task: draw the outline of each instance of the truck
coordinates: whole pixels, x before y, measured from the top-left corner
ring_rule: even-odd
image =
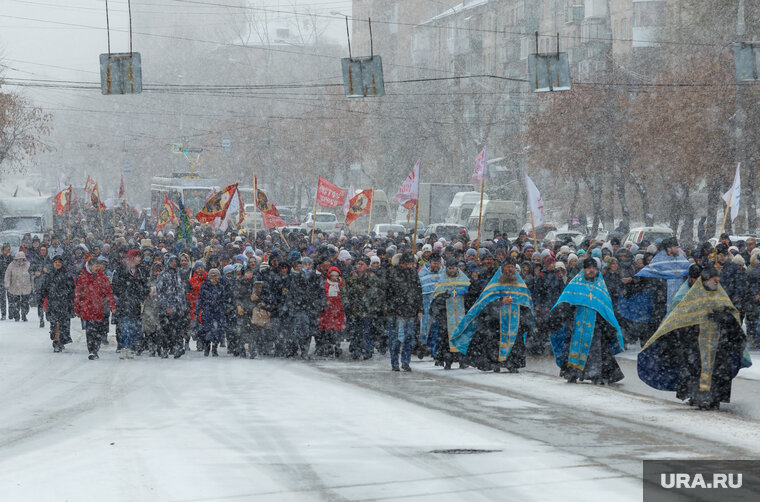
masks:
[[[456,224],[466,226],[469,220],[473,208],[480,203],[481,197],[480,192],[474,191],[469,192],[460,192],[456,193],[448,209],[446,217],[446,223]],[[484,193],[482,197],[484,201],[489,199],[488,195]]]
[[[481,225],[481,240],[491,239],[495,232],[501,233],[511,240],[517,237],[520,227],[518,222],[522,221],[522,216],[521,203],[517,201],[503,200],[483,200],[482,213],[479,201],[473,208],[467,224],[467,229],[471,239],[476,239],[478,232],[478,221],[480,215]]]
[[[442,223],[446,222],[447,215],[450,204],[457,193],[462,192],[470,192],[474,190],[473,184],[426,183],[420,183],[419,190],[419,201],[418,220],[427,226],[433,223]],[[396,216],[396,223],[406,225],[407,217],[407,211],[403,206],[399,206]],[[410,216],[411,223],[414,221],[414,208],[412,208]]]
[[[43,232],[53,227],[54,202],[52,197],[33,196],[35,197],[12,197],[0,198],[0,232],[30,233],[41,236]]]

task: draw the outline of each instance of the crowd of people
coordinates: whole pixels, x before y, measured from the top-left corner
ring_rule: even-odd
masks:
[[[197,226],[191,239],[177,239],[173,233],[136,231],[121,225],[110,236],[91,232],[64,239],[50,231],[41,238],[26,236],[15,253],[4,243],[0,257],[2,318],[26,323],[30,305],[38,310],[40,327],[48,326],[54,352],[62,352],[71,341],[71,320],[78,317],[85,332],[89,359],[97,359],[114,323],[117,349],[124,360],[142,355],[179,358],[193,348],[213,358],[223,346],[234,357],[339,358],[347,342],[348,358],[365,359],[389,352],[391,370],[411,372],[410,359],[430,357],[445,370],[471,366],[484,371],[517,372],[526,365],[526,354],[552,352],[562,375],[569,382],[615,383],[624,377],[614,357],[627,344],[640,344],[638,375],[655,388],[676,391],[679,397],[703,408],[715,408],[730,399],[730,381],[747,361],[745,346],[758,343],[758,307],[760,303],[760,251],[753,239],[733,244],[725,234],[714,248],[708,242],[695,249],[680,249],[676,238],[622,245],[617,237],[601,242],[535,242],[523,231],[513,242],[498,234],[478,244],[464,233],[449,240],[431,234],[414,242],[412,235],[358,235],[265,231],[252,235],[243,231],[221,233]]]

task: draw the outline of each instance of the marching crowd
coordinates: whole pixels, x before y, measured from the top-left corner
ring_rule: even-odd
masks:
[[[235,357],[340,358],[346,340],[350,357],[364,360],[389,351],[392,371],[411,371],[410,358],[431,356],[443,369],[472,366],[481,370],[517,372],[526,364],[526,353],[553,352],[561,375],[570,382],[614,383],[624,377],[613,356],[630,343],[643,345],[638,362],[639,377],[657,389],[676,391],[680,398],[707,409],[729,400],[731,380],[741,366],[748,364],[745,346],[757,343],[760,296],[760,251],[753,239],[733,244],[725,234],[714,248],[708,242],[694,249],[681,249],[675,238],[624,245],[615,237],[605,242],[541,242],[539,247],[523,232],[512,242],[498,234],[478,244],[463,233],[448,240],[432,234],[413,242],[412,235],[310,235],[300,232],[217,233],[198,227],[192,239],[177,239],[173,233],[135,231],[121,225],[110,235],[86,233],[65,240],[51,232],[40,239],[27,235],[14,255],[5,243],[0,256],[2,318],[26,323],[30,305],[38,309],[41,329],[48,324],[54,352],[61,352],[71,340],[71,319],[78,317],[86,334],[89,359],[95,360],[108,338],[110,324],[115,324],[117,349],[124,360],[140,355],[179,358],[192,348],[215,357],[222,346]]]

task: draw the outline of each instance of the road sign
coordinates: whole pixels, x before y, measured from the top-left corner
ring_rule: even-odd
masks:
[[[225,151],[230,151],[231,149],[231,138],[227,137],[226,138],[222,138],[222,150]]]
[[[122,94],[138,94],[142,92],[141,56],[139,52],[133,52],[129,53],[120,53],[100,54],[101,91],[103,95]]]
[[[551,54],[531,54],[528,56],[529,78],[529,83],[530,89],[534,92],[546,92],[567,91],[571,90],[571,85],[569,69],[569,62],[567,53],[561,52]]]
[[[171,146],[171,153],[174,154],[182,154],[183,152],[183,144],[181,143],[172,143]]]
[[[341,59],[342,70],[345,96],[350,98],[365,97],[379,97],[384,95],[384,85],[382,61],[380,56],[376,55],[372,57],[350,58],[345,58]]]
[[[122,167],[122,172],[125,174],[131,173],[131,163],[128,161],[124,161]]]

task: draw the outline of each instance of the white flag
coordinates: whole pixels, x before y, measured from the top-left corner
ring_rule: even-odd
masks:
[[[140,231],[144,231],[146,227],[146,222],[145,218],[144,218],[140,227]]]
[[[343,208],[344,216],[348,215],[348,213],[350,209],[351,204],[350,203],[351,199],[355,196],[355,189],[353,185],[351,184],[349,189],[346,194],[345,197]]]
[[[403,206],[409,211],[416,203],[419,197],[419,172],[421,160],[418,160],[415,165],[411,173],[403,183],[394,197],[394,201]]]
[[[741,195],[740,170],[740,162],[737,167],[732,188],[722,196],[723,199],[731,210],[731,221],[733,222],[738,215],[739,211]]]
[[[526,173],[525,179],[526,179],[528,206],[533,216],[533,225],[536,227],[543,225],[545,221],[544,205],[541,194],[534,183]]]

